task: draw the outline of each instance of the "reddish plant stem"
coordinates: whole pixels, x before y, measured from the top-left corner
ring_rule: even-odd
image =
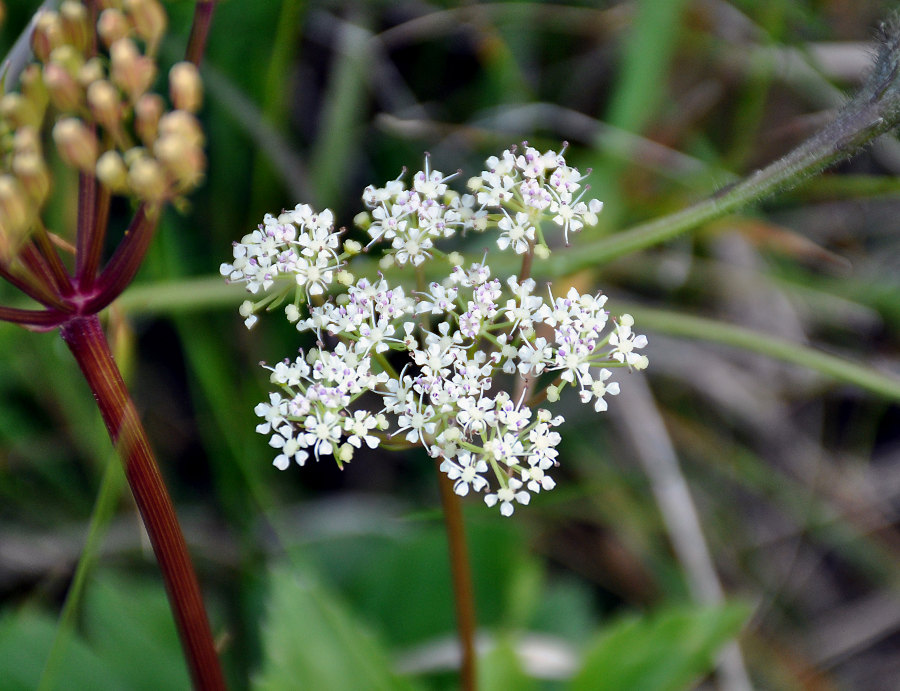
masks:
[[[473,691],[477,688],[476,679],[476,668],[475,637],[476,625],[474,601],[474,592],[460,499],[453,490],[453,482],[438,468],[442,459],[437,459],[439,483],[449,550],[449,555],[458,633],[461,649],[460,688],[464,691]]]
[[[101,262],[105,235],[106,225],[97,223],[98,201],[97,197],[98,187],[96,177],[80,172],[79,177],[78,206],[78,224],[76,238],[76,279],[81,290],[86,290],[90,288],[97,274]]]
[[[196,3],[194,16],[185,56],[185,60],[199,66],[203,57],[212,20],[212,16],[216,5],[216,0],[200,0]]]
[[[112,441],[123,461],[127,478],[160,566],[194,686],[205,691],[225,689],[225,684],[202,599],[199,586],[175,512],[139,417],[111,353],[97,315],[72,318],[60,328],[61,335],[73,354],[94,395]]]

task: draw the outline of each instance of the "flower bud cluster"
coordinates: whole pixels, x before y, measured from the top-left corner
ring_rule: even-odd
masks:
[[[52,140],[61,159],[72,169],[95,176],[109,191],[149,202],[161,202],[179,198],[197,186],[205,173],[204,137],[196,115],[202,101],[202,84],[195,66],[186,62],[174,66],[169,75],[170,107],[150,89],[157,76],[156,50],[166,28],[166,15],[159,0],[107,0],[98,4],[103,8],[94,28],[86,5],[75,0],[64,0],[57,11],[42,11],[35,23],[31,44],[37,61],[25,67],[20,79],[20,93],[9,93],[0,98],[0,153],[3,157],[3,188],[24,196],[18,201],[0,200],[0,246],[26,234],[50,193],[50,179],[40,147],[20,143],[41,140],[33,135],[46,127],[52,130]],[[33,210],[24,216],[15,210],[22,204]]]
[[[524,276],[494,277],[485,259],[466,268],[435,248],[434,242],[466,230],[499,230],[499,249],[534,257],[544,244],[542,220],[571,232],[595,222],[600,202],[582,200],[581,175],[556,152],[541,152],[526,146],[522,155],[511,150],[490,159],[469,196],[447,190],[448,177],[428,167],[414,175],[411,190],[399,179],[364,190],[363,201],[371,211],[357,221],[375,242],[389,243],[386,254],[394,265],[413,266],[421,288],[411,291],[384,276],[355,278],[346,268],[362,247],[335,230],[331,211],[315,212],[306,204],[264,219],[264,223],[233,246],[233,260],[219,269],[230,282],[244,282],[250,294],[265,296],[242,304],[240,312],[249,328],[257,321],[257,312],[288,301],[284,313],[299,331],[314,333],[318,346],[267,369],[276,390],[254,410],[262,420],[257,429],[277,451],[273,464],[281,469],[329,454],[342,466],[361,448],[420,446],[440,461],[440,469],[453,481],[456,494],[483,493],[485,502],[507,516],[536,493],[552,489],[564,417],[536,404],[557,402],[565,389],[574,388],[580,401],[599,412],[607,409],[607,397],[619,394],[619,383],[611,380],[614,368],[647,368],[646,337],[634,333],[631,315],[610,318],[604,294],[582,294],[573,288],[560,297]],[[426,286],[423,281],[425,259],[443,259],[444,276]]]

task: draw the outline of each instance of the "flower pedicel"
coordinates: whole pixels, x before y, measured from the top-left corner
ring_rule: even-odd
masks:
[[[469,193],[460,195],[447,186],[451,178],[425,164],[408,189],[401,176],[380,188],[368,186],[362,196],[368,211],[355,219],[371,238],[367,247],[387,244],[380,266],[412,266],[420,289],[408,291],[383,276],[357,278],[346,268],[363,246],[335,229],[332,211],[314,212],[307,204],[266,218],[258,228],[233,245],[233,261],[220,267],[229,282],[245,282],[248,292],[262,296],[239,307],[248,329],[257,321],[257,313],[287,302],[285,314],[298,330],[316,333],[318,346],[266,369],[277,389],[254,410],[263,421],[256,428],[277,452],[273,464],[280,469],[330,455],[342,466],[360,448],[423,446],[453,482],[455,494],[484,493],[485,502],[509,516],[533,494],[556,486],[549,472],[558,463],[559,427],[565,418],[535,404],[556,402],[566,387],[576,388],[580,400],[598,412],[607,410],[606,396],[619,393],[619,383],[610,379],[614,368],[645,369],[649,360],[639,352],[647,343],[646,336],[634,334],[631,315],[610,319],[603,294],[581,294],[573,288],[560,297],[525,275],[532,259],[549,256],[543,225],[562,227],[567,245],[569,234],[596,223],[602,204],[595,199],[585,200],[584,176],[559,153],[524,146],[520,154],[515,147],[487,160],[486,170],[468,182]],[[497,248],[524,256],[522,276],[494,277],[486,258],[464,267],[458,253],[444,254],[435,244],[462,232],[498,230]],[[425,285],[423,263],[442,259],[448,268],[444,279]],[[508,375],[516,394],[499,389],[494,377]]]

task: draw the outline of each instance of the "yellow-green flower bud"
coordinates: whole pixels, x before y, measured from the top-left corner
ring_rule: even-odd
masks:
[[[29,126],[21,126],[16,131],[13,137],[13,150],[15,154],[20,154],[33,153],[40,156],[42,150],[40,134],[37,128]]]
[[[534,247],[534,256],[538,259],[542,260],[546,259],[551,255],[551,251],[545,244],[539,244]]]
[[[83,3],[72,0],[66,0],[61,4],[59,12],[64,40],[80,52],[85,52],[90,44],[90,28],[87,9]]]
[[[466,186],[471,192],[476,192],[483,186],[483,181],[480,177],[472,177],[467,181]]]
[[[70,113],[77,111],[82,102],[83,94],[82,88],[70,73],[63,65],[52,62],[44,66],[43,80],[47,88],[49,97],[54,107],[63,112]]]
[[[31,205],[19,181],[13,175],[5,174],[0,177],[0,258],[5,260],[10,258],[18,248],[28,228],[29,222],[29,209]]]
[[[0,97],[0,114],[12,130],[24,126],[39,127],[42,118],[42,114],[37,113],[31,103],[20,94],[12,92]]]
[[[190,145],[200,147],[204,146],[204,137],[202,128],[196,117],[184,110],[176,110],[165,114],[159,119],[158,132],[158,137],[175,136]]]
[[[197,67],[191,62],[181,62],[174,65],[169,72],[169,89],[170,97],[175,108],[195,114],[201,107],[203,95],[202,82]]]
[[[157,0],[125,0],[123,5],[130,18],[136,33],[147,45],[148,54],[155,54],[158,44],[165,32],[167,24],[166,12]]]
[[[157,138],[159,121],[165,110],[165,105],[161,96],[153,93],[148,93],[140,97],[135,105],[135,130],[145,146],[150,147]]]
[[[346,286],[352,285],[355,279],[354,275],[349,271],[345,269],[337,272],[336,277],[336,281],[340,284]]]
[[[108,49],[117,41],[128,36],[130,32],[131,28],[128,20],[122,11],[116,8],[107,8],[101,13],[97,23],[97,30],[103,44]]]
[[[205,157],[201,149],[186,142],[176,135],[166,135],[157,139],[153,146],[154,155],[172,179],[176,180],[177,189],[185,191],[196,186],[202,179],[205,169]]]
[[[349,463],[352,459],[355,449],[350,443],[343,443],[339,449],[337,458],[338,466],[342,468],[342,463]]]
[[[87,88],[94,82],[106,78],[106,71],[103,63],[101,59],[97,57],[93,57],[88,60],[79,70],[76,76],[77,80],[82,87]]]
[[[362,251],[362,244],[357,241],[351,239],[347,239],[343,244],[343,248],[346,253],[351,256],[358,254]]]
[[[372,221],[371,216],[366,212],[364,211],[359,213],[354,216],[353,221],[354,225],[359,228],[364,230],[368,229],[371,225]]]
[[[31,40],[31,46],[35,56],[42,62],[47,62],[52,51],[63,43],[63,37],[62,24],[58,13],[53,11],[44,11],[36,18]]]
[[[130,167],[128,174],[128,184],[130,188],[139,199],[151,202],[159,202],[166,199],[168,188],[162,166],[155,159],[148,157],[142,157],[135,161]]]
[[[547,401],[551,403],[557,402],[560,397],[560,391],[559,386],[551,385],[547,387],[546,393]]]
[[[92,82],[87,90],[87,103],[96,120],[110,130],[118,129],[122,114],[122,105],[118,89],[110,82],[106,80],[100,80]]]
[[[81,171],[93,173],[98,154],[98,143],[95,135],[80,119],[69,117],[61,120],[53,127],[52,136],[61,157],[67,164]]]
[[[122,38],[110,45],[110,73],[112,81],[125,92],[133,103],[148,90],[155,77],[156,67],[152,59],[140,54],[134,41],[128,38]]]
[[[11,166],[12,170],[19,180],[30,199],[39,206],[46,200],[50,189],[50,176],[43,159],[40,155],[32,151],[17,154],[13,157]]]
[[[128,170],[121,155],[115,151],[110,150],[103,153],[99,158],[96,165],[96,176],[101,183],[113,192],[118,193],[122,193],[128,191]]]
[[[31,63],[24,68],[20,78],[20,88],[22,96],[27,100],[35,112],[42,118],[47,106],[49,98],[46,86],[43,81],[42,71],[41,66],[36,63]]]
[[[453,251],[447,255],[447,259],[449,263],[453,266],[461,266],[464,262],[464,258],[462,254],[456,251]]]

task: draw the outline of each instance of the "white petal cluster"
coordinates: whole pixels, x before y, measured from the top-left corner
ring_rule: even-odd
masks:
[[[445,176],[442,172],[430,169],[429,159],[426,155],[425,170],[414,173],[412,189],[407,189],[400,177],[391,181],[379,189],[371,185],[365,189],[362,198],[364,203],[371,211],[366,220],[368,224],[367,229],[371,239],[369,245],[382,241],[390,242],[390,248],[387,252],[400,267],[407,264],[418,266],[433,256],[434,242],[439,239],[452,237],[458,230],[474,227],[476,213],[474,209],[474,196],[448,193],[447,181],[457,174]]]
[[[558,461],[562,417],[528,400],[556,403],[567,386],[575,389],[581,403],[605,412],[608,397],[620,393],[613,370],[647,368],[646,337],[635,333],[632,316],[610,317],[603,294],[582,294],[573,287],[560,297],[549,289],[538,292],[533,278],[495,278],[485,258],[466,267],[451,260],[444,278],[413,292],[379,274],[377,279],[354,278],[342,265],[361,249],[353,240],[341,243],[330,210],[318,214],[299,204],[293,211],[266,217],[263,225],[234,246],[234,261],[220,269],[229,280],[245,282],[250,293],[269,290],[280,276],[292,277],[299,298],[287,306],[286,315],[299,331],[314,333],[319,346],[268,369],[276,390],[254,410],[262,420],[257,429],[277,452],[273,464],[280,469],[330,455],[341,465],[362,448],[420,446],[437,459],[459,495],[479,494],[506,517],[533,495],[556,487],[551,474]],[[513,148],[489,160],[474,196],[460,197],[448,189],[449,177],[428,167],[413,175],[410,189],[399,179],[365,190],[363,199],[370,212],[364,224],[372,241],[389,241],[395,265],[418,267],[434,255],[434,241],[464,229],[497,228],[500,247],[525,255],[541,241],[539,226],[543,213],[569,232],[595,221],[600,202],[581,202],[583,176],[554,151],[542,153],[526,146],[520,155]],[[240,312],[251,324],[259,307],[273,305],[273,296],[242,304]],[[495,205],[502,207],[498,215],[485,211]]]
[[[262,224],[233,245],[233,261],[220,265],[220,274],[233,283],[246,283],[247,291],[255,295],[261,290],[268,291],[281,276],[292,279],[298,289],[298,298],[323,294],[334,281],[342,263],[337,251],[340,244],[340,233],[334,231],[333,215],[330,209],[318,214],[305,204],[298,204],[293,211],[282,212],[277,217],[267,213]],[[247,301],[242,306],[242,314],[249,329],[258,320],[254,312],[267,301],[257,304]]]
[[[583,227],[596,225],[603,203],[596,199],[583,200],[589,186],[580,184],[587,175],[582,175],[578,169],[567,165],[563,154],[552,151],[542,152],[524,143],[524,152],[517,154],[516,146],[504,152],[500,157],[492,156],[486,161],[486,169],[480,177],[470,181],[470,187],[477,191],[477,201],[483,210],[501,207],[503,215],[497,224],[502,231],[497,243],[501,251],[510,248],[518,254],[524,254],[535,241],[535,233],[539,234],[541,221],[547,219],[563,228],[566,246],[569,242],[568,233],[580,231]],[[505,209],[515,209],[515,215],[510,215]]]

